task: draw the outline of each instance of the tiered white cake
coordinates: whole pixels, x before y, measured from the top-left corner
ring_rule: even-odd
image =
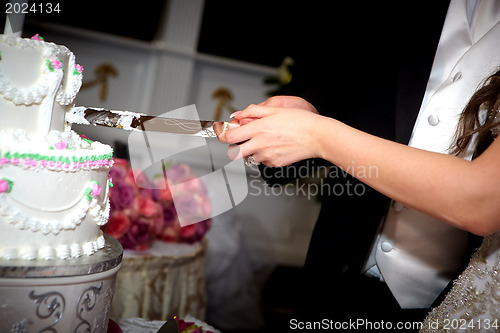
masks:
[[[99,227],[107,222],[109,213],[108,191],[110,184],[107,173],[112,164],[112,148],[101,143],[82,138],[65,123],[65,114],[71,107],[82,82],[82,67],[75,64],[75,56],[65,47],[46,42],[37,36],[27,39],[0,35],[0,235],[0,259],[63,259],[92,254],[104,247],[104,237]]]

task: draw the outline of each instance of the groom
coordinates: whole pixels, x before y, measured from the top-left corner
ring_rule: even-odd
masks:
[[[419,148],[444,153],[452,142],[459,114],[480,82],[500,64],[500,2],[492,0],[399,1],[395,8],[384,3],[362,2],[335,4],[336,16],[343,21],[331,20],[329,39],[322,42],[331,49],[322,53],[315,45],[308,45],[305,59],[311,59],[310,67],[294,72],[294,79],[285,94],[300,95],[313,104],[322,114],[329,115],[358,129]],[[323,320],[382,320],[396,322],[420,322],[451,280],[456,277],[467,260],[467,234],[395,202],[367,187],[364,195],[324,196],[321,212],[313,233],[305,265],[303,282],[296,290],[296,317],[303,321]],[[357,184],[355,178],[329,179],[331,189],[334,184]],[[273,169],[266,169],[263,175],[270,175]],[[271,176],[268,180],[272,185],[274,180]],[[470,153],[463,158],[472,158]]]

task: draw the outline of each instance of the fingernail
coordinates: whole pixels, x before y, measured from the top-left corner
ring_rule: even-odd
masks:
[[[232,113],[232,114],[228,117],[232,119],[233,118],[241,112],[242,111],[236,111]]]

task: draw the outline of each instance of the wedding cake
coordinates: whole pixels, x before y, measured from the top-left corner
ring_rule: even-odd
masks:
[[[107,145],[82,137],[73,131],[65,121],[66,112],[71,108],[82,83],[82,67],[76,63],[73,53],[66,47],[47,42],[37,35],[29,39],[0,35],[0,235],[0,259],[25,259],[34,260],[63,259],[91,255],[105,246],[105,240],[99,227],[107,222],[109,214],[108,190],[111,184],[107,174],[112,163],[112,149]]]

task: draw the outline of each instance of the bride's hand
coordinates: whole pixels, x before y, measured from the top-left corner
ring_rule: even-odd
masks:
[[[276,107],[301,109],[309,111],[318,114],[316,108],[311,104],[302,98],[293,96],[273,96],[262,102],[257,105],[261,106]],[[241,111],[236,111],[230,116],[235,119],[231,123],[237,123],[240,125],[244,125],[256,119],[257,118],[241,118],[241,116],[237,117],[237,115],[241,113]]]
[[[288,165],[303,159],[320,156],[318,140],[320,134],[315,130],[322,117],[317,114],[316,110],[311,104],[300,98],[294,98],[280,97],[272,98],[258,105],[251,105],[244,110],[233,114],[233,121],[245,126],[223,132],[219,136],[219,140],[224,143],[237,144],[230,147],[228,154],[231,159],[246,157],[252,155],[255,162],[261,162],[269,166],[281,166]]]

